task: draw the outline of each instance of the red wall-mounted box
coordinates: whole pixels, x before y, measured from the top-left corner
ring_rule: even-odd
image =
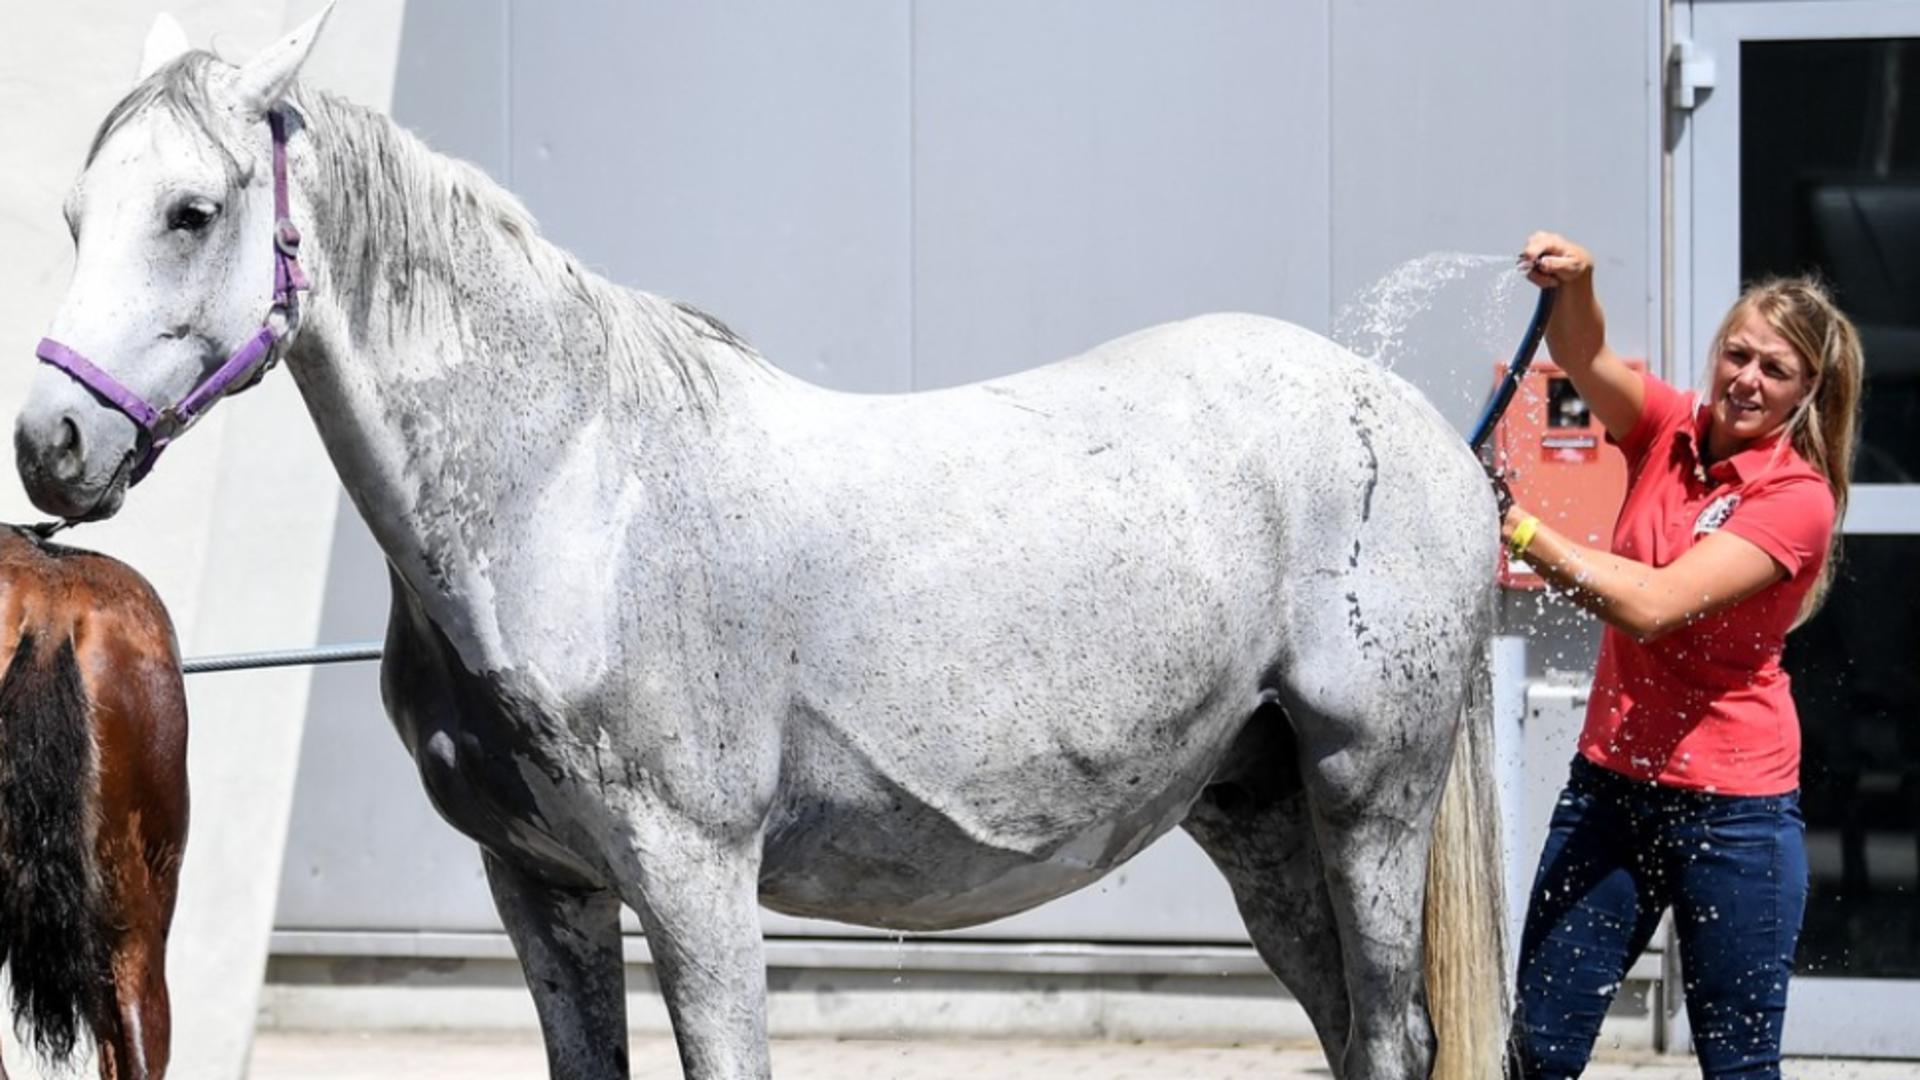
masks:
[[[1594,419],[1567,376],[1550,361],[1537,361],[1523,379],[1493,435],[1494,464],[1507,472],[1507,483],[1517,503],[1578,544],[1605,549],[1610,547],[1614,525],[1626,490],[1626,468],[1623,454],[1606,440],[1605,429]],[[1523,562],[1512,563],[1502,547],[1499,584],[1510,589],[1541,589],[1545,582]],[[1645,370],[1645,361],[1636,359],[1625,361],[1635,371]],[[1505,367],[1496,368],[1496,380],[1505,375]]]

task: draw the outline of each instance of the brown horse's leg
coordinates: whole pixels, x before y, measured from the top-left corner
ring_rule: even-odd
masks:
[[[186,715],[179,671],[167,653],[140,652],[129,638],[120,655],[103,645],[104,661],[120,664],[106,669],[133,673],[125,678],[92,686],[95,742],[99,759],[100,828],[95,847],[111,927],[112,1014],[94,1024],[102,1077],[114,1080],[157,1080],[166,1074],[170,1053],[170,1006],[165,975],[167,939],[176,901],[179,865],[186,839],[188,806],[185,760]]]
[[[110,946],[113,999],[111,1015],[98,1018],[93,1026],[102,1080],[158,1080],[166,1075],[170,1052],[170,1004],[165,975],[167,938],[177,894],[180,842],[185,830],[176,816],[154,811],[167,805],[147,791],[115,790],[134,786],[102,784],[103,824],[95,844],[112,931]],[[131,807],[114,815],[116,807]]]
[[[165,978],[165,941],[152,931],[145,933],[129,932],[115,956],[115,996],[117,1012],[117,1043],[114,1056],[125,1065],[113,1080],[158,1080],[166,1075],[170,1051],[170,1004]]]
[[[153,812],[185,803],[183,790],[177,802],[150,799],[147,810],[126,815],[123,836],[97,845],[112,911],[120,929],[112,944],[113,1016],[96,1029],[102,1077],[112,1080],[159,1080],[166,1075],[170,1057],[171,1015],[166,976],[166,946],[177,895],[185,816]]]
[[[166,1075],[170,1051],[170,1003],[165,977],[166,924],[161,913],[171,907],[172,882],[148,881],[143,872],[137,889],[122,888],[132,883],[122,879],[109,886],[119,894],[119,915],[127,921],[112,947],[113,1015],[95,1025],[94,1034],[99,1050],[100,1075],[105,1080],[158,1080]]]

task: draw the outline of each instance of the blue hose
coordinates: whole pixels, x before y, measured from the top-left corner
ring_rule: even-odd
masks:
[[[1544,334],[1558,289],[1542,288],[1524,336],[1511,361],[1501,382],[1485,407],[1469,438],[1470,447],[1476,455],[1481,451],[1498,421],[1510,403],[1520,381],[1533,359]]]

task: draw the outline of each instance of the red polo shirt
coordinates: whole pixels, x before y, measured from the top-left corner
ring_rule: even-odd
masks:
[[[1657,567],[1668,565],[1715,528],[1740,536],[1766,552],[1789,576],[1738,603],[1644,645],[1614,627],[1606,626],[1579,750],[1592,763],[1631,777],[1683,788],[1737,795],[1774,795],[1798,788],[1801,734],[1787,674],[1779,664],[1786,634],[1827,556],[1836,507],[1825,478],[1777,436],[1700,470],[1700,452],[1709,424],[1709,408],[1649,374],[1644,377],[1645,399],[1642,417],[1620,446],[1628,462],[1629,488],[1614,531],[1613,553]]]

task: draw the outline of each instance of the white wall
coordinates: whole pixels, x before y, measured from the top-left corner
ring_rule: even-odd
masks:
[[[338,487],[289,378],[277,376],[241,401],[217,409],[170,453],[114,520],[63,533],[62,541],[116,555],[149,577],[171,611],[187,656],[311,643],[326,582]],[[240,60],[319,10],[315,0],[229,0],[176,3],[73,0],[60,4],[8,3],[0,48],[0,112],[8,121],[0,153],[0,357],[0,415],[9,427],[37,366],[32,353],[66,286],[72,252],[59,209],[101,118],[132,85],[145,35],[157,10],[170,9],[195,43]],[[242,1076],[264,964],[309,678],[299,669],[259,674],[196,676],[189,681],[192,824],[170,952],[176,1076]],[[384,107],[391,95],[404,0],[354,0],[342,6],[308,70],[311,80]],[[0,519],[40,520],[13,480],[12,439],[0,441]],[[15,1043],[6,1039],[9,1066],[20,1076]]]

